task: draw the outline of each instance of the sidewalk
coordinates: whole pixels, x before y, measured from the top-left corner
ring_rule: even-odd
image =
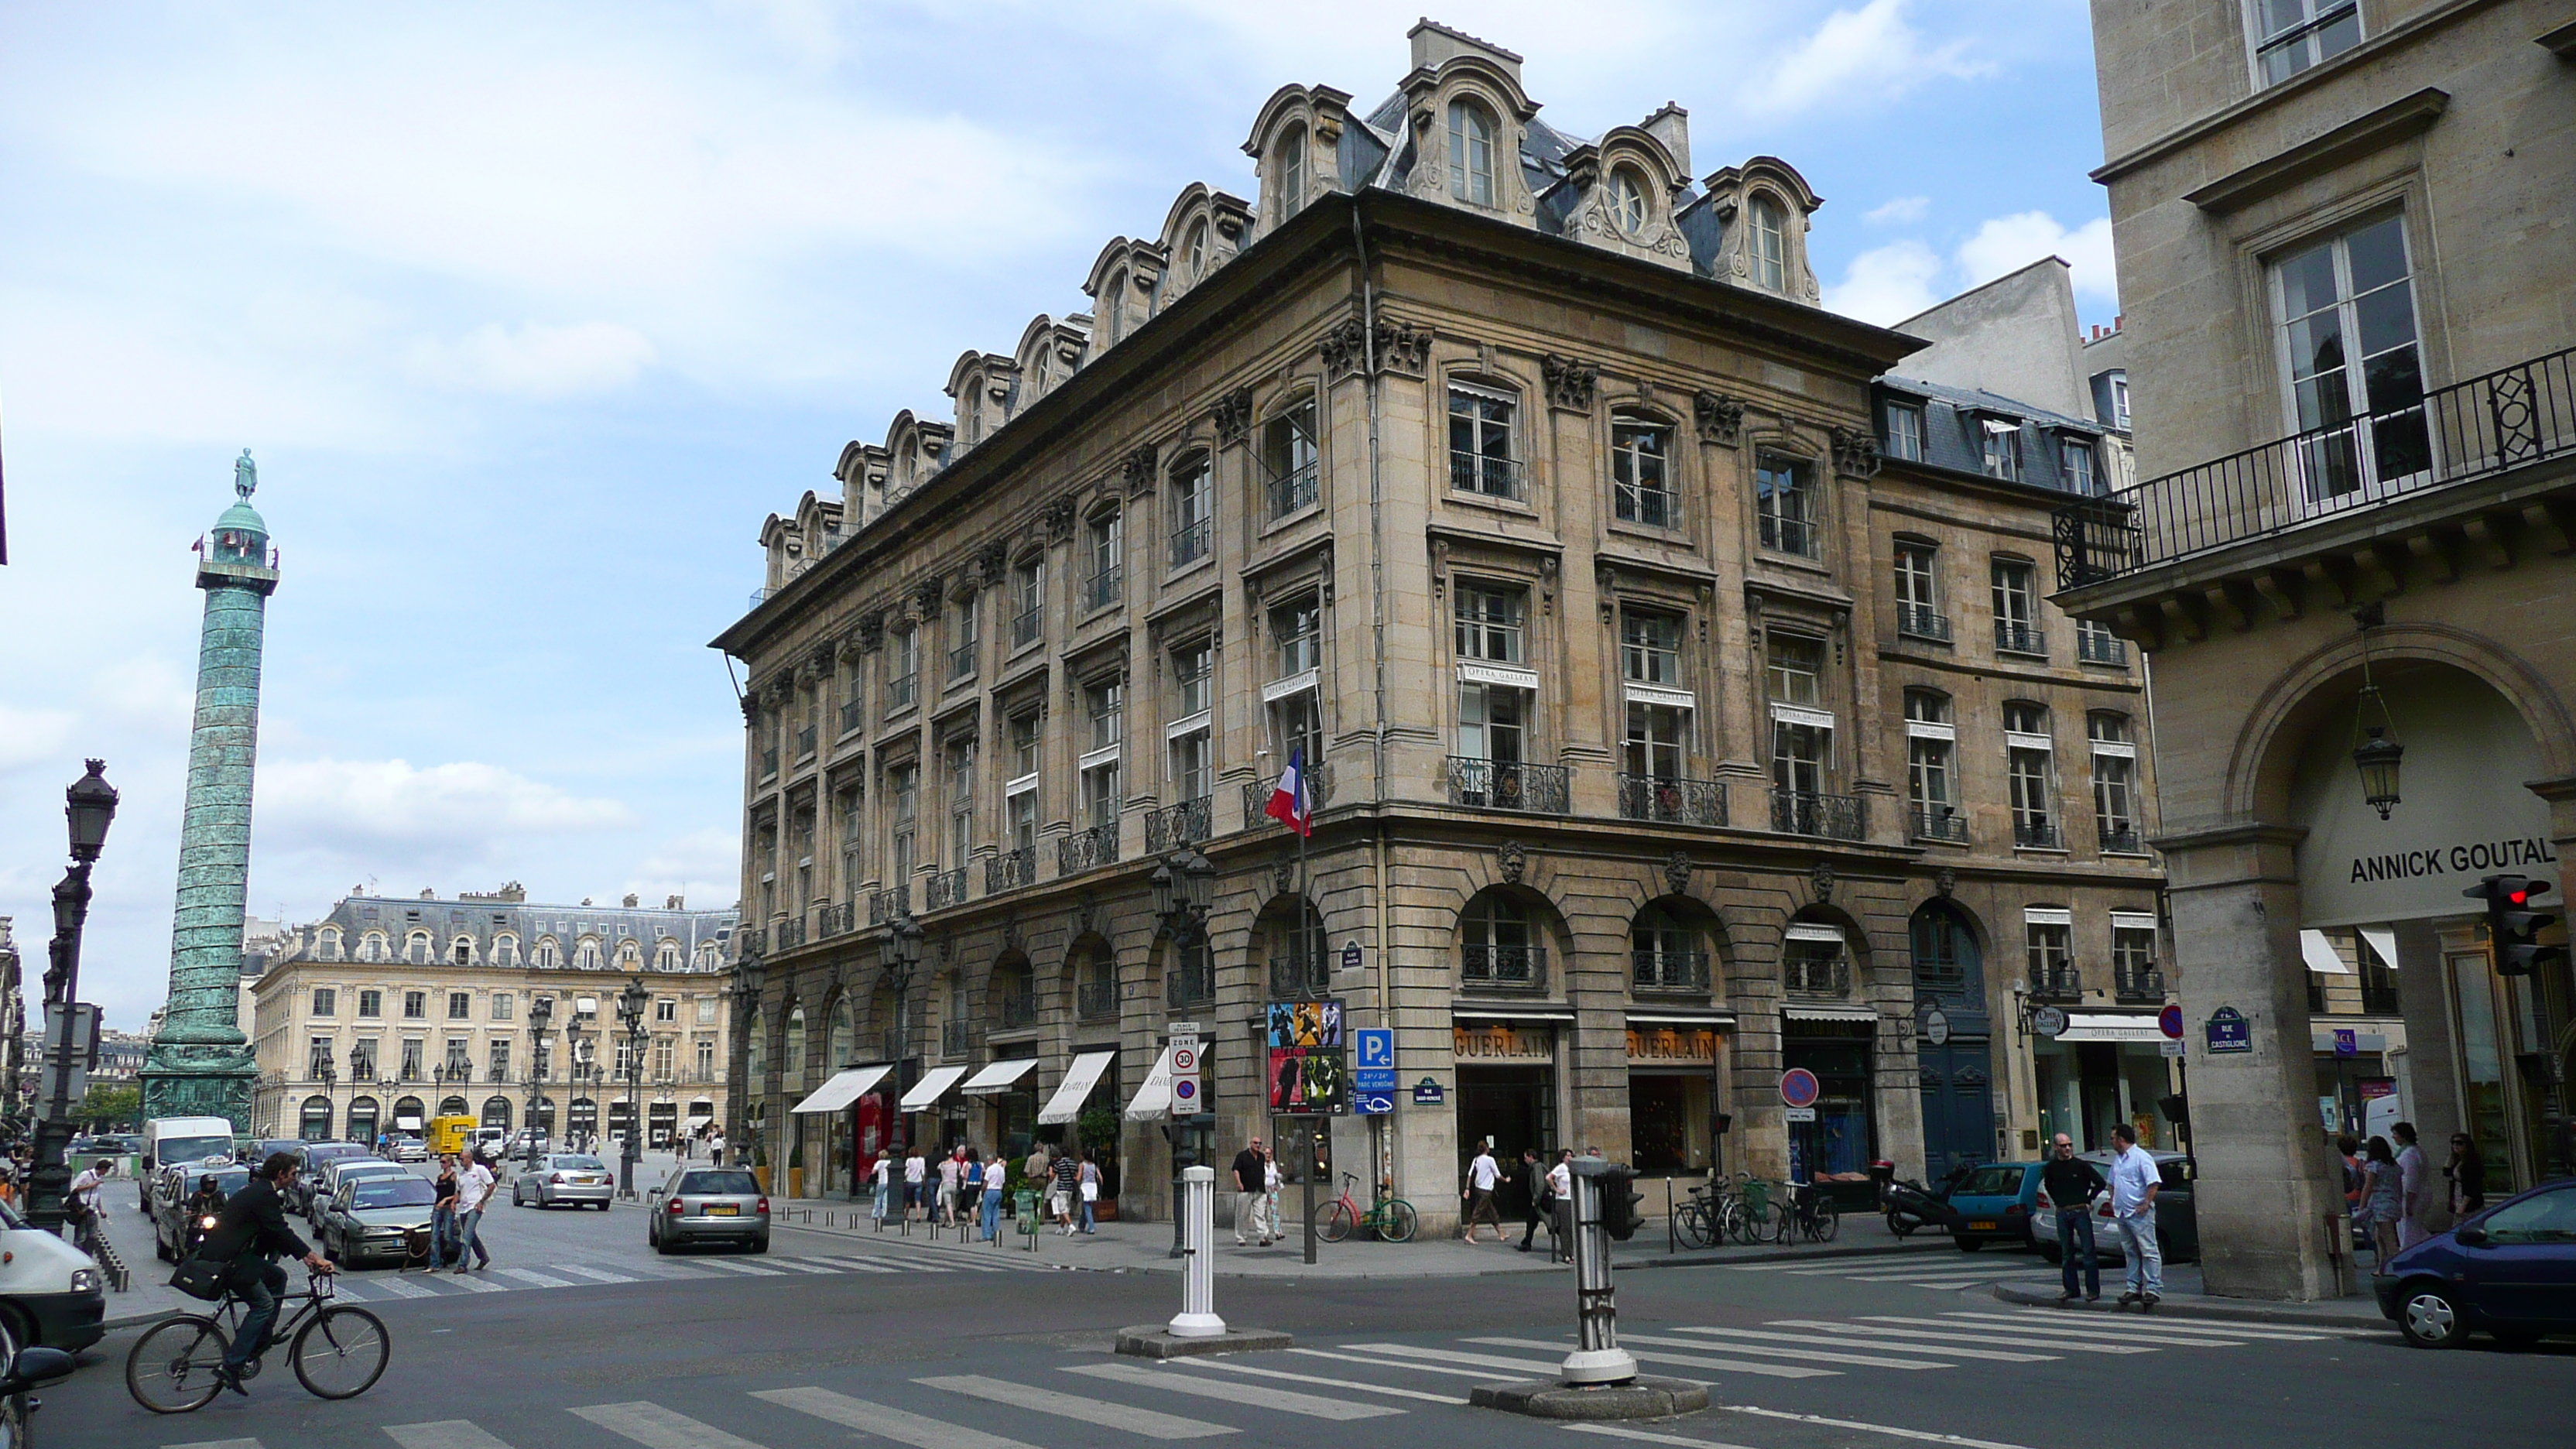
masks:
[[[2164,1267],[2164,1292],[2154,1315],[2346,1327],[2383,1327],[2394,1333],[2396,1327],[2383,1316],[2368,1289],[2344,1298],[2296,1303],[2208,1296],[2198,1264],[2168,1264]],[[1996,1298],[2008,1303],[2058,1308],[2062,1281],[2052,1269],[2046,1276],[1996,1283],[1991,1290]],[[2070,1311],[2119,1312],[2116,1301],[2122,1288],[2120,1259],[2102,1266],[2104,1296],[2099,1302],[2062,1305]]]

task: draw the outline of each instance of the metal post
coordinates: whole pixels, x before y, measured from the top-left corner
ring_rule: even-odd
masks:
[[[1180,1215],[1184,1223],[1185,1237],[1182,1311],[1168,1323],[1168,1332],[1177,1337],[1214,1337],[1226,1333],[1226,1325],[1213,1309],[1213,1265],[1212,1261],[1214,1169],[1195,1165],[1181,1173],[1183,1203]]]
[[[1297,1118],[1298,1128],[1303,1138],[1302,1206],[1304,1219],[1303,1250],[1305,1264],[1311,1266],[1317,1262],[1316,1179],[1319,1170],[1315,1123],[1326,1119]]]
[[[1578,1348],[1564,1360],[1560,1375],[1566,1385],[1623,1383],[1634,1379],[1639,1371],[1635,1359],[1617,1345],[1615,1326],[1616,1311],[1608,1233],[1602,1221],[1601,1176],[1609,1164],[1588,1157],[1572,1163],[1574,1195],[1573,1224],[1578,1303]]]

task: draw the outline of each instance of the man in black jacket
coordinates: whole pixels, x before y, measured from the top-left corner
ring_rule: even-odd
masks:
[[[2073,1141],[2067,1133],[2055,1135],[2051,1156],[2043,1165],[2042,1186],[2055,1213],[2062,1272],[2061,1304],[2071,1304],[2077,1297],[2077,1244],[2080,1238],[2086,1302],[2099,1301],[2100,1283],[2092,1215],[2092,1198],[2106,1187],[2095,1166],[2076,1157]]]
[[[271,1154],[254,1173],[250,1181],[228,1200],[198,1252],[207,1261],[227,1264],[227,1283],[248,1305],[241,1326],[217,1374],[218,1382],[246,1397],[240,1371],[263,1352],[279,1311],[279,1295],[287,1286],[287,1273],[275,1260],[278,1255],[298,1257],[308,1269],[328,1274],[333,1266],[286,1226],[282,1195],[297,1174],[292,1154],[280,1152]]]

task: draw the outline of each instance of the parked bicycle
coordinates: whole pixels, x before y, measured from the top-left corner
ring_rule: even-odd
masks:
[[[390,1361],[390,1337],[382,1319],[362,1308],[332,1303],[331,1273],[309,1272],[304,1292],[286,1297],[295,1309],[273,1329],[266,1344],[243,1367],[241,1377],[246,1381],[258,1375],[266,1349],[282,1341],[288,1344],[289,1359],[299,1383],[317,1397],[333,1400],[351,1399],[376,1384]],[[125,1374],[129,1391],[139,1404],[158,1414],[190,1413],[211,1401],[222,1388],[216,1376],[247,1306],[228,1290],[209,1314],[184,1314],[162,1321],[136,1342],[128,1357]]]
[[[1374,1233],[1383,1241],[1401,1243],[1412,1240],[1417,1226],[1417,1215],[1411,1204],[1390,1195],[1380,1195],[1366,1211],[1360,1210],[1349,1190],[1357,1180],[1355,1173],[1342,1173],[1343,1190],[1338,1198],[1317,1208],[1315,1222],[1318,1234],[1325,1242],[1340,1243],[1356,1229]]]
[[[1839,1229],[1839,1213],[1832,1199],[1816,1184],[1783,1183],[1791,1207],[1783,1221],[1781,1242],[1790,1242],[1800,1238],[1820,1243],[1831,1241]]]

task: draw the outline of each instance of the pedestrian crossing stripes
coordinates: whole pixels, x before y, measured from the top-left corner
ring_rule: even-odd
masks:
[[[1854,1282],[1913,1286],[1944,1291],[1975,1287],[2011,1275],[2012,1269],[2000,1265],[1985,1268],[1969,1267],[1959,1262],[1955,1256],[1919,1250],[1862,1256],[1821,1264],[1807,1258],[1785,1262],[1719,1265],[1723,1270],[1741,1273],[1776,1273],[1788,1277],[1828,1277]]]
[[[387,1427],[386,1432],[401,1449],[511,1449],[508,1445],[470,1421],[450,1420],[419,1424]]]
[[[341,1301],[359,1303],[446,1297],[466,1293],[478,1294],[714,1278],[883,1275],[1026,1272],[1044,1269],[1044,1265],[1023,1263],[928,1262],[888,1256],[795,1257],[768,1255],[756,1259],[701,1257],[682,1263],[619,1264],[617,1269],[582,1263],[543,1263],[531,1267],[496,1266],[471,1274],[342,1271],[336,1278],[333,1295]]]
[[[1204,1397],[1330,1421],[1349,1421],[1402,1414],[1407,1411],[1391,1406],[1332,1399],[1287,1390],[1205,1380],[1186,1373],[1127,1364],[1114,1363],[1066,1366],[1062,1371],[1105,1380]]]
[[[978,1375],[959,1375],[915,1379],[923,1386],[1031,1410],[1050,1415],[1068,1417],[1159,1440],[1181,1440],[1211,1437],[1238,1432],[1232,1427],[1092,1398],[1088,1398]]]
[[[1021,1441],[1004,1438],[964,1425],[918,1415],[816,1387],[756,1392],[753,1396],[830,1422],[924,1449],[1033,1449]]]
[[[606,1430],[651,1449],[763,1449],[754,1442],[647,1400],[573,1408],[570,1412]]]

